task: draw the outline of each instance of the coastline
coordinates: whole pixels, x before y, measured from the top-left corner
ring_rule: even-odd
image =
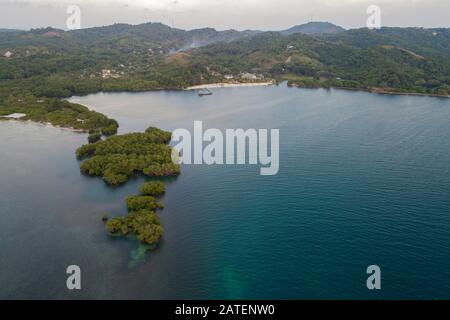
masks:
[[[407,96],[429,97],[433,97],[450,99],[450,95],[444,95],[425,93],[412,92],[390,91],[389,88],[386,89],[374,87],[368,88],[358,88],[335,86],[329,88],[355,91],[359,91],[376,94],[390,95]],[[225,88],[242,87],[246,87],[265,86],[276,85],[278,81],[272,80],[271,81],[261,82],[232,83],[225,83],[227,82],[205,84],[190,86],[183,89],[183,90],[188,91],[198,90],[205,89]],[[316,87],[305,87],[299,86],[295,84],[288,84],[287,86],[291,88],[303,88],[312,89],[327,88],[325,87],[318,86]]]
[[[13,114],[2,116],[0,116],[0,118],[5,119],[15,119],[17,120],[22,118],[26,116],[26,114],[24,113],[13,113]]]
[[[44,123],[40,122],[37,123],[48,128],[60,129],[63,130],[79,133],[87,133],[87,131],[82,129],[76,129],[72,127],[64,127],[53,125],[52,123],[48,122]],[[34,122],[31,120],[27,120],[27,122]]]
[[[450,95],[429,94],[423,93],[406,92],[388,91],[374,88],[370,88],[366,90],[366,91],[370,93],[381,94],[386,95],[390,95],[409,96],[430,97],[445,98],[450,98]]]
[[[378,88],[361,88],[345,87],[337,86],[325,87],[321,86],[313,87],[304,87],[294,84],[288,84],[288,87],[292,88],[307,89],[329,89],[327,88],[354,91],[358,91],[370,93],[374,94],[389,95],[406,96],[429,97],[441,98],[450,99],[450,95],[443,95],[424,93],[412,92],[390,91],[384,89]]]
[[[291,88],[306,89],[332,89],[352,91],[359,91],[374,94],[389,95],[406,96],[429,97],[450,99],[450,95],[442,95],[422,93],[406,92],[391,91],[381,88],[371,87],[373,88],[359,88],[335,86],[327,87],[318,86],[310,87],[300,86],[294,83],[291,84],[287,83],[287,87]],[[214,89],[240,87],[252,87],[277,85],[286,81],[279,82],[275,80],[263,82],[230,83],[213,83],[191,86],[181,89],[171,89],[163,88],[152,90],[145,90],[140,92],[167,91],[191,91],[203,89]],[[76,129],[72,127],[66,127],[54,125],[49,122],[39,122],[31,120],[24,120],[22,114],[17,114],[5,116],[0,116],[0,122],[5,121],[9,121],[25,123],[32,123],[51,128],[59,129],[79,133],[88,133],[88,130]],[[114,93],[116,92],[102,91],[89,93],[90,94],[95,94],[100,92],[107,93]],[[62,99],[67,100],[77,95],[73,95]],[[127,92],[132,93],[136,91],[125,91],[127,90],[118,92]]]
[[[24,120],[13,118],[8,118],[4,117],[0,121],[11,122],[15,122],[19,123],[30,124],[47,127],[48,128],[58,129],[66,131],[68,131],[76,133],[87,133],[87,131],[80,129],[76,129],[72,127],[66,127],[58,126],[54,125],[49,122],[41,122],[30,120]]]
[[[206,89],[222,88],[239,87],[247,87],[262,86],[266,86],[273,85],[276,83],[273,81],[267,81],[265,82],[257,82],[237,83],[214,83],[206,84],[191,86],[184,88],[184,90],[189,91],[193,90]]]

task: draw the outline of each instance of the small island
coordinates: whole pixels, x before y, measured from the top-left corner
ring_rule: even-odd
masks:
[[[76,154],[79,159],[84,159],[89,158],[81,163],[80,168],[83,173],[92,176],[101,176],[108,185],[119,185],[125,183],[133,174],[142,173],[148,176],[175,176],[180,173],[180,169],[179,165],[173,163],[171,157],[172,149],[168,144],[171,138],[171,133],[150,126],[144,133],[133,133],[109,137],[108,139],[89,144],[84,145],[77,149]]]
[[[142,210],[140,211],[131,211],[124,217],[113,218],[107,222],[107,228],[110,234],[120,236],[126,236],[133,232],[141,242],[151,245],[155,245],[161,238],[164,231],[159,218],[153,211],[147,210]]]
[[[162,236],[164,231],[159,218],[155,212],[158,209],[163,209],[164,206],[155,198],[152,196],[162,195],[165,191],[164,184],[159,181],[151,181],[143,184],[140,188],[141,194],[139,195],[128,197],[126,201],[128,210],[128,214],[123,217],[115,217],[108,221],[106,225],[108,231],[111,235],[118,236],[126,236],[130,234],[136,235],[137,239],[146,244],[151,245],[156,245]]]
[[[149,181],[151,182],[147,182],[142,185],[141,186],[139,190],[143,195],[154,196],[159,196],[164,194],[165,192],[165,187],[163,183],[159,181]]]

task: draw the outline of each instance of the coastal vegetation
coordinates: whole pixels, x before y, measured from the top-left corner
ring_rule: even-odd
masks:
[[[101,141],[84,145],[77,149],[76,154],[79,159],[86,159],[81,163],[80,168],[83,173],[93,176],[99,176],[103,178],[105,182],[111,185],[119,185],[125,183],[133,174],[142,173],[148,176],[172,176],[180,174],[180,166],[173,163],[171,157],[172,149],[168,144],[171,138],[171,133],[155,128],[151,127],[142,133],[133,133],[113,136]]]
[[[164,231],[159,218],[154,211],[148,210],[141,210],[139,211],[131,211],[124,217],[117,217],[110,219],[107,223],[107,229],[110,234],[120,236],[126,236],[130,234],[135,234],[138,239],[142,242],[151,245],[158,243],[162,236]]]
[[[45,124],[48,123],[58,127],[70,128],[78,131],[95,133],[101,137],[101,135],[109,136],[117,133],[118,123],[114,120],[110,119],[103,114],[90,110],[85,106],[54,98],[39,98],[32,96],[18,97],[12,96],[0,98],[0,116],[4,116],[15,113],[22,113],[26,115],[19,120],[24,121],[28,120]]]
[[[162,195],[164,192],[164,184],[159,181],[151,181],[143,184],[140,188],[141,195],[129,196],[126,200],[128,210],[128,214],[123,217],[116,217],[107,221],[106,226],[108,231],[111,235],[122,236],[133,234],[142,242],[149,245],[156,245],[162,236],[164,231],[159,218],[154,211],[158,209],[163,209],[163,205],[155,198],[152,196]]]
[[[151,176],[172,176],[180,173],[179,165],[173,164],[171,157],[172,148],[168,144],[171,138],[171,133],[150,126],[144,133],[132,133],[121,135],[117,135],[79,147],[76,152],[77,157],[84,160],[80,165],[80,169],[83,173],[94,176],[101,176],[108,185],[119,185],[125,183],[133,174],[142,173]],[[165,207],[156,197],[165,194],[164,184],[159,181],[148,181],[140,186],[140,195],[127,196],[126,201],[128,214],[123,217],[116,217],[109,219],[105,216],[101,219],[106,221],[107,230],[111,235],[124,236],[134,234],[141,242],[151,245],[155,245],[163,235],[163,228],[155,211]]]
[[[151,176],[172,176],[180,173],[179,165],[173,164],[171,157],[172,149],[168,144],[171,138],[171,133],[150,126],[144,133],[132,133],[121,135],[117,135],[79,147],[76,152],[77,157],[84,160],[80,165],[81,172],[94,176],[101,176],[108,185],[119,185],[125,183],[133,174],[142,173]],[[115,217],[109,220],[107,216],[103,216],[102,220],[106,222],[107,231],[112,235],[123,236],[133,234],[142,242],[149,245],[155,245],[163,235],[163,228],[155,211],[165,207],[156,197],[165,193],[165,188],[163,183],[159,181],[150,181],[143,184],[139,189],[141,194],[127,197],[126,202],[128,214],[123,217]]]
[[[165,188],[163,183],[159,181],[150,181],[148,182],[147,182],[142,185],[141,186],[139,190],[143,195],[153,196],[157,196],[161,195],[165,193]]]
[[[137,211],[145,209],[153,210],[158,209],[163,209],[164,207],[162,204],[157,201],[154,197],[150,196],[143,195],[139,195],[137,196],[129,196],[126,201],[127,202],[127,206],[130,211]]]
[[[95,132],[91,133],[88,137],[88,142],[90,143],[94,143],[100,141],[102,136],[101,134],[97,132]]]

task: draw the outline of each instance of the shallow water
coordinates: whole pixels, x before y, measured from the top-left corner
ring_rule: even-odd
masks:
[[[280,128],[280,173],[275,176],[260,176],[258,166],[183,166],[181,177],[167,180],[166,208],[160,213],[166,232],[158,250],[143,255],[134,239],[108,238],[101,220],[102,212],[110,211],[117,215],[125,212],[124,197],[135,192],[145,178],[137,178],[120,188],[108,188],[101,179],[86,177],[80,174],[73,150],[86,141],[86,135],[31,124],[0,122],[0,144],[2,152],[0,167],[0,298],[183,298],[277,298],[450,298],[450,196],[450,102],[446,99],[423,97],[385,96],[359,92],[292,89],[282,86],[214,89],[214,96],[199,98],[195,92],[104,93],[71,99],[119,120],[121,132],[141,131],[150,125],[169,130],[181,127],[191,129],[193,120],[203,120],[205,128]],[[75,263],[82,268],[82,291],[72,292],[65,288],[65,267]],[[374,263],[382,268],[382,291],[373,292],[366,289],[366,267]]]

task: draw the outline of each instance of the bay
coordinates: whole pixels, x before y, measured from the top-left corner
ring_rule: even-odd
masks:
[[[104,211],[117,215],[125,213],[124,199],[137,191],[144,178],[136,177],[121,188],[109,188],[101,179],[86,177],[79,172],[79,163],[74,155],[75,149],[86,141],[86,135],[29,123],[0,122],[0,146],[2,151],[0,167],[0,298],[191,299],[237,299],[450,298],[450,262],[448,246],[450,240],[450,100],[428,97],[391,96],[339,90],[314,90],[289,88],[283,85],[268,87],[214,89],[214,95],[201,98],[194,92],[163,91],[142,93],[103,93],[70,99],[119,120],[121,133],[141,131],[151,125],[168,130],[179,128],[192,129],[193,120],[202,120],[205,128],[280,128],[280,173],[275,176],[259,176],[259,166],[183,166],[180,178],[166,179],[167,191],[163,201],[167,207],[160,213],[166,233],[156,251],[146,254],[134,239],[109,238],[100,219]],[[67,291],[65,268],[71,264],[80,265],[82,272],[82,291]],[[382,272],[382,291],[369,291],[366,287],[366,267],[373,264],[380,265]]]

